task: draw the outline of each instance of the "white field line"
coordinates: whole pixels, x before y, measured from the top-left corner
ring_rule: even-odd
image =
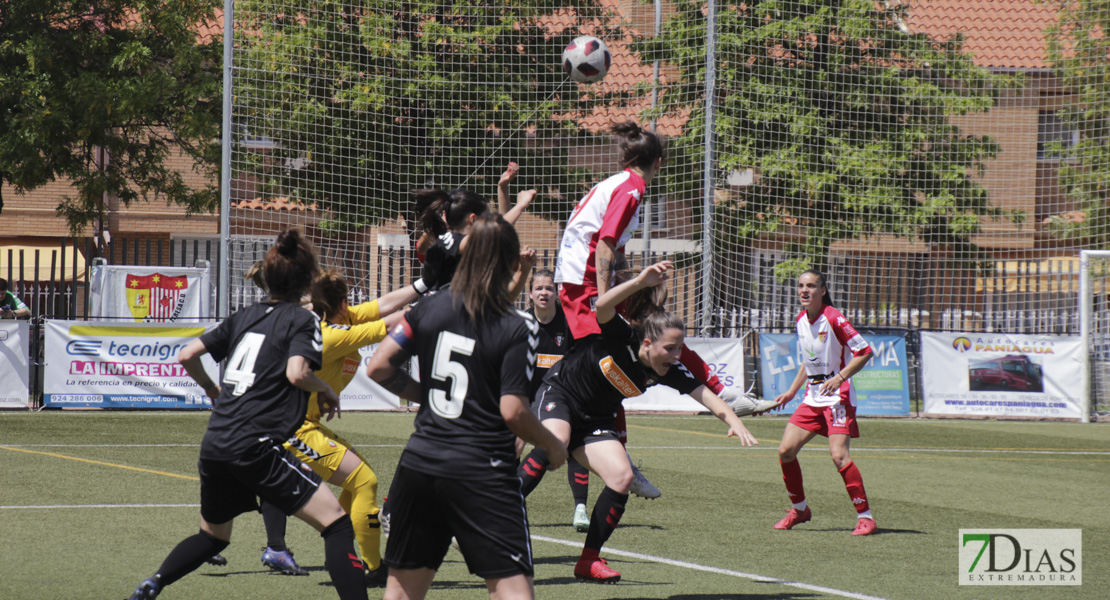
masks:
[[[619,556],[694,570],[753,580],[758,582],[779,584],[820,593],[859,600],[883,600],[882,598],[799,582],[790,581],[749,573],[714,567],[662,557],[615,549],[607,546],[604,550],[606,554]],[[566,540],[544,536],[532,535],[532,539],[577,548],[581,548],[582,542]]]
[[[606,554],[618,556],[693,570],[752,580],[758,582],[779,584],[824,594],[859,600],[885,600],[880,597],[872,596],[799,582],[785,580],[744,572],[714,567],[683,561],[606,547]],[[89,504],[87,505],[47,505],[25,506],[0,505],[0,510],[69,509],[154,508],[199,508],[199,504]],[[536,535],[532,535],[531,539],[576,548],[581,548],[581,542]]]

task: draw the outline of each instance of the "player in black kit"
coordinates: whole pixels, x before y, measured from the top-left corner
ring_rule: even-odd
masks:
[[[531,414],[527,397],[540,327],[529,314],[512,310],[509,286],[518,268],[520,246],[515,230],[499,214],[489,213],[475,219],[450,288],[420,301],[382,343],[368,366],[368,376],[403,398],[420,403],[413,433],[402,454],[389,493],[391,527],[383,563],[389,566],[386,600],[423,599],[454,535],[472,573],[484,578],[492,599],[533,599],[533,568],[526,511],[516,472],[516,436],[545,449],[556,467],[566,460],[566,447]],[[414,354],[419,358],[420,384],[398,368]]]
[[[686,370],[679,361],[683,346],[685,325],[680,318],[659,308],[661,302],[644,300],[668,279],[672,264],[666,261],[649,266],[634,278],[608,290],[597,299],[596,316],[601,332],[578,340],[568,353],[548,373],[533,405],[544,425],[565,443],[579,462],[601,477],[606,486],[594,506],[583,551],[574,569],[575,578],[605,583],[618,582],[621,576],[599,557],[600,550],[623,516],[633,475],[632,467],[615,430],[615,417],[623,399],[641,395],[647,387],[658,384],[666,385],[691,396],[729,426],[728,437],[736,436],[746,446],[758,443],[723,400]],[[629,322],[616,312],[617,306],[626,300]],[[521,464],[521,477],[526,480],[530,477]],[[531,456],[544,459],[534,451]]]
[[[241,310],[185,347],[178,356],[182,366],[215,402],[208,428],[201,444],[199,461],[201,518],[200,532],[180,542],[168,555],[155,575],[141,582],[130,600],[154,599],[167,586],[188,574],[229,545],[234,516],[258,509],[257,496],[308,523],[321,532],[325,547],[325,564],[340,599],[367,599],[361,562],[354,550],[352,522],[328,487],[321,485],[321,478],[281,445],[303,424],[310,392],[317,392],[323,411],[333,416],[339,405],[335,392],[312,372],[321,366],[322,340],[318,316],[300,306],[300,299],[319,270],[313,248],[293,229],[280,234],[264,260],[264,278],[269,285],[270,299]],[[216,385],[203,369],[200,358],[207,352],[218,362],[228,358],[221,385]]]

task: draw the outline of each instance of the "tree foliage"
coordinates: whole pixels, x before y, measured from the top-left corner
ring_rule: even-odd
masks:
[[[363,2],[246,0],[237,4],[238,53],[236,57],[235,116],[237,135],[268,138],[275,146],[268,154],[235,153],[235,168],[254,173],[264,184],[262,192],[320,205],[332,216],[324,225],[336,234],[404,213],[410,203],[409,190],[422,187],[470,187],[488,196],[506,164],[513,159],[523,166],[518,184],[547,191],[553,178],[566,182],[568,142],[586,135],[574,119],[605,97],[619,101],[620,94],[602,94],[569,81],[560,68],[558,54],[584,23],[600,36],[618,35],[613,16],[598,4],[580,3],[573,14],[553,0],[514,1],[491,5],[458,0],[397,2],[385,0]],[[563,219],[576,198],[547,193],[532,209]],[[561,24],[552,24],[556,13],[565,16]]]
[[[1049,219],[1050,230],[1059,237],[1088,241],[1092,247],[1103,247],[1110,242],[1110,0],[1057,0],[1060,10],[1058,23],[1047,32],[1050,59],[1062,86],[1076,95],[1076,99],[1056,114],[1073,130],[1080,132],[1077,144],[1058,147],[1053,151],[1063,158],[1059,171],[1060,184],[1068,199],[1082,215],[1083,219],[1070,219],[1058,216]]]
[[[783,232],[788,224],[803,227],[806,242],[788,241],[786,270],[797,271],[806,266],[824,266],[831,242],[882,234],[967,248],[983,217],[1000,218],[1006,214],[990,202],[986,190],[976,181],[985,161],[1000,150],[989,137],[964,134],[951,121],[951,117],[992,108],[999,88],[1012,82],[976,66],[962,50],[962,39],[940,40],[899,28],[907,3],[877,3],[872,0],[759,0],[720,8],[717,13],[717,49],[714,132],[718,181],[734,170],[753,169],[757,180],[717,205],[715,243],[728,250],[741,247],[760,237]],[[663,98],[661,112],[691,111],[690,125],[680,146],[692,153],[678,160],[696,162],[704,157],[704,104],[706,12],[699,1],[678,0],[677,18],[667,21],[663,35],[640,46],[645,59],[669,60],[678,67],[679,81]],[[697,183],[672,179],[672,186],[691,186]]]
[[[166,163],[175,153],[184,153],[212,182],[218,182],[221,73],[221,42],[218,36],[199,37],[200,26],[213,21],[219,0],[179,0],[169,3],[152,0],[9,0],[0,11],[0,182],[10,184],[21,194],[55,180],[67,180],[73,183],[74,195],[65,197],[57,208],[75,234],[103,213],[104,194],[115,196],[126,205],[138,198],[159,198],[186,206],[190,212],[209,211],[219,205],[216,183],[195,190],[186,185],[183,174]],[[108,161],[97,160],[104,150]]]

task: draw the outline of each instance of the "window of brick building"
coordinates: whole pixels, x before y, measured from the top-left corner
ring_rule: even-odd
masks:
[[[1037,160],[1059,160],[1061,156],[1058,148],[1053,146],[1057,144],[1064,148],[1070,148],[1079,143],[1079,131],[1072,125],[1059,117],[1055,110],[1041,110],[1038,115]]]

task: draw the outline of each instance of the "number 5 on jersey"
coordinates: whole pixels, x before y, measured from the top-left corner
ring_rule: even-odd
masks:
[[[449,382],[450,395],[442,389],[431,388],[428,393],[430,406],[436,414],[448,419],[458,418],[462,413],[469,383],[468,373],[464,365],[451,359],[452,352],[471,357],[475,347],[475,340],[454,333],[443,331],[438,336],[431,372],[432,378],[439,381]]]

